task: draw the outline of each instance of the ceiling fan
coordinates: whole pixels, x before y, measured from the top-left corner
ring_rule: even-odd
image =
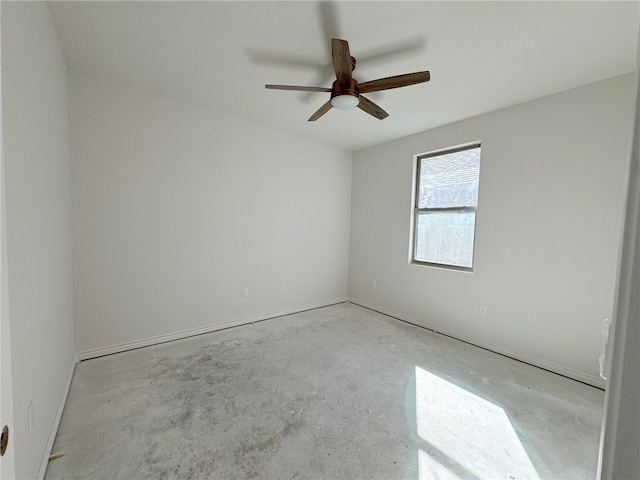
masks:
[[[331,38],[331,44],[332,59],[336,79],[333,83],[331,88],[304,86],[278,85],[264,85],[267,89],[290,90],[298,91],[331,93],[331,98],[316,111],[307,121],[315,121],[330,110],[331,108],[346,109],[357,107],[378,119],[385,119],[389,114],[376,104],[360,94],[402,87],[430,81],[430,71],[424,71],[383,78],[366,82],[359,83],[351,76],[356,64],[356,59],[350,55],[348,42],[337,38]]]

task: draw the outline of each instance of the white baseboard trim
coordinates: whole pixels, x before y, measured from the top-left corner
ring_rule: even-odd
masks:
[[[422,327],[511,358],[593,386],[601,389],[605,389],[605,383],[602,379],[524,354],[511,349],[473,338],[455,331],[435,325],[425,321],[366,301],[351,297],[341,297],[327,301],[225,322],[218,324],[161,335],[105,347],[78,352],[74,356],[70,370],[49,436],[42,461],[37,476],[37,480],[43,480],[48,466],[49,460],[69,392],[76,364],[82,361],[103,356],[190,337],[288,315],[347,302],[357,305],[417,326]]]
[[[255,316],[242,318],[217,324],[160,335],[104,347],[82,351],[76,354],[76,362],[144,347],[155,345],[208,333],[229,328],[253,323],[278,317],[346,302],[349,300],[346,296],[337,298],[314,304],[306,305],[259,315]]]
[[[75,369],[77,362],[77,355],[74,355],[70,370],[59,404],[49,436],[42,461],[38,471],[37,480],[43,480],[48,466],[49,460],[62,416],[66,403]]]
[[[474,338],[456,331],[431,324],[425,321],[360,299],[350,297],[348,301],[356,305],[375,311],[402,321],[422,327],[491,351],[508,357],[552,372],[593,386],[601,389],[605,389],[605,381],[597,377],[593,376],[525,354],[516,351],[509,348]]]

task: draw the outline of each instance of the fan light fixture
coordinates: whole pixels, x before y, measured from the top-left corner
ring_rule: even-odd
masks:
[[[343,95],[334,96],[331,100],[331,106],[338,109],[345,110],[354,108],[359,105],[360,100],[359,97],[352,95],[347,94]]]

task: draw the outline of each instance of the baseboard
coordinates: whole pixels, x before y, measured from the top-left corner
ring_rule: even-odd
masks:
[[[186,338],[279,317],[347,302],[354,304],[420,327],[425,328],[508,357],[599,388],[604,389],[605,383],[602,379],[592,376],[534,357],[497,345],[489,343],[425,321],[363,300],[351,297],[341,297],[332,300],[235,320],[193,329],[156,336],[130,342],[79,352],[75,354],[48,439],[43,459],[38,472],[37,480],[43,480],[48,466],[49,460],[69,392],[76,364],[89,359]]]
[[[37,480],[43,480],[48,466],[49,460],[58,430],[62,415],[65,407],[77,361],[77,355],[74,355],[70,370],[59,404],[49,436],[42,461],[37,476]]]
[[[568,368],[498,345],[471,337],[456,331],[438,326],[417,318],[359,299],[349,297],[349,302],[408,323],[416,325],[491,351],[508,357],[552,372],[569,378],[601,389],[605,389],[605,383],[602,379]]]
[[[76,354],[76,361],[78,362],[90,359],[122,352],[135,349],[164,343],[209,333],[229,328],[253,323],[278,317],[315,309],[346,302],[348,297],[341,297],[314,304],[300,306],[250,317],[246,317],[208,326],[185,330],[168,334],[160,335],[104,347],[82,351]]]

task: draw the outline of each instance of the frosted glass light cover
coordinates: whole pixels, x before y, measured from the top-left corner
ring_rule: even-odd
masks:
[[[356,107],[359,103],[359,98],[351,95],[341,95],[331,98],[331,105],[335,108],[344,110],[349,109]]]

